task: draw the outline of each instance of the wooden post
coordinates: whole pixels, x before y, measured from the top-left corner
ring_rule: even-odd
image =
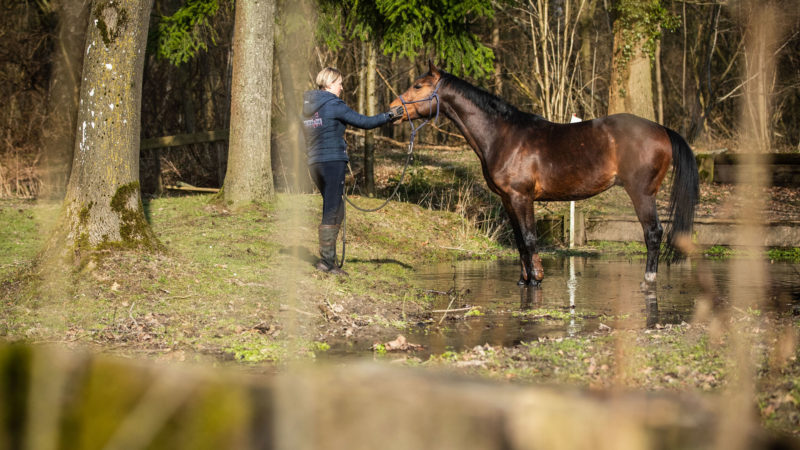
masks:
[[[714,179],[714,155],[708,154],[697,154],[696,157],[698,168],[700,180],[707,183],[713,183]]]

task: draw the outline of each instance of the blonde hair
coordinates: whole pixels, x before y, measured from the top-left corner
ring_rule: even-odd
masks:
[[[319,72],[316,78],[316,83],[319,89],[325,89],[329,87],[339,79],[343,79],[342,73],[338,69],[331,67],[326,67]]]

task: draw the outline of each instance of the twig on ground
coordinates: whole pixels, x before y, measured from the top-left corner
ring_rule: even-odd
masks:
[[[469,311],[474,309],[476,308],[471,306],[469,307],[460,308],[454,309],[436,310],[430,311],[433,313],[441,313],[456,312]]]

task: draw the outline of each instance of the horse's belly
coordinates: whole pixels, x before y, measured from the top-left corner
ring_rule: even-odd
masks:
[[[588,183],[585,179],[577,183],[562,178],[562,180],[548,183],[544,182],[540,183],[540,189],[536,190],[535,200],[540,201],[570,201],[581,200],[592,197],[607,190],[615,185],[615,177],[607,178]]]

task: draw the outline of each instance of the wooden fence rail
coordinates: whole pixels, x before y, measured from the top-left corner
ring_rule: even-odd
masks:
[[[220,141],[224,141],[228,140],[229,134],[229,130],[214,130],[189,134],[184,134],[145,139],[141,140],[140,149],[143,150],[173,147],[194,144]]]

